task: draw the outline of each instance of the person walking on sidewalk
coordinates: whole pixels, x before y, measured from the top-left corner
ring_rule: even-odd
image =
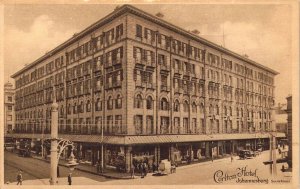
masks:
[[[17,176],[17,185],[20,185],[18,184],[22,185],[22,180],[23,180],[22,176],[22,172],[20,169]]]
[[[232,163],[234,158],[233,157],[233,153],[231,153],[231,163]]]
[[[68,181],[69,185],[72,185],[72,177],[70,172],[68,176]]]

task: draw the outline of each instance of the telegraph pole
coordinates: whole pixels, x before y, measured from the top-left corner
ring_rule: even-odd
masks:
[[[58,146],[57,140],[58,136],[58,103],[57,105],[56,100],[55,89],[54,92],[54,97],[52,105],[51,128],[51,151],[50,149],[51,154],[51,158],[50,163],[51,163],[50,172],[50,185],[54,185],[57,184],[57,170],[58,160],[57,156]]]

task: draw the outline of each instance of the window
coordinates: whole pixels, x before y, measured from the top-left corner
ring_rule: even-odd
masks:
[[[135,115],[134,118],[135,132],[137,134],[142,134],[143,120],[143,115]]]
[[[117,95],[117,99],[115,101],[115,108],[118,109],[122,108],[122,100],[121,95]]]
[[[79,112],[82,113],[84,112],[84,102],[82,100],[79,107]]]
[[[147,109],[153,109],[153,100],[151,96],[148,96],[147,99],[147,105],[146,103]]]
[[[180,104],[178,100],[175,100],[174,105],[174,110],[175,112],[179,112],[180,110]]]
[[[136,37],[141,39],[142,37],[142,26],[137,24],[136,27]]]
[[[153,120],[153,116],[147,116],[146,119],[146,133],[149,134],[154,134],[154,127]]]
[[[12,111],[12,106],[7,106],[7,109],[10,111]]]
[[[133,107],[138,108],[143,108],[143,100],[141,95],[139,93],[136,97],[134,103],[135,101],[135,106]]]
[[[161,100],[160,109],[163,110],[167,111],[169,107],[169,106],[168,102],[166,98],[162,98]]]
[[[12,97],[10,96],[8,96],[8,101],[11,102],[12,102]]]
[[[121,24],[117,26],[116,29],[116,39],[119,39],[123,34],[123,24]]]
[[[113,128],[113,133],[122,133],[122,115],[116,115],[115,118],[115,124]]]
[[[213,108],[212,104],[210,104],[209,109],[209,114],[213,114]]]
[[[188,133],[189,129],[189,119],[187,118],[183,118],[183,129],[184,129],[183,133]]]
[[[204,104],[202,102],[200,105],[200,113],[203,114],[204,112]]]
[[[161,123],[160,127],[161,131],[161,134],[164,134],[169,133],[169,117],[167,117],[161,116],[160,119],[160,123]]]
[[[174,130],[175,128],[175,133],[180,133],[180,118],[178,117],[174,117],[174,128],[175,126]]]
[[[95,105],[95,110],[97,111],[101,111],[102,109],[102,104],[100,100],[100,98],[97,98]]]
[[[89,99],[86,104],[86,111],[89,112],[91,111],[91,103]]]
[[[216,115],[219,115],[219,106],[217,104],[215,108],[216,108]]]
[[[73,108],[73,114],[76,114],[77,112],[77,103],[75,101]]]
[[[7,121],[12,121],[12,115],[8,115],[7,117]]]
[[[112,110],[113,108],[113,100],[111,96],[110,96],[107,101],[107,108],[108,110]]]
[[[192,105],[192,111],[193,113],[197,113],[197,107],[195,101]]]

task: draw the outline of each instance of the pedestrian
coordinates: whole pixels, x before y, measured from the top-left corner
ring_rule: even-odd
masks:
[[[233,153],[231,153],[231,162],[233,162]]]
[[[68,181],[69,185],[72,185],[72,176],[70,172],[68,176]]]
[[[141,174],[141,178],[144,178],[144,166],[142,162],[140,162],[139,165],[139,169]]]
[[[57,177],[60,177],[59,165],[58,167],[57,165]]]
[[[156,162],[154,162],[152,166],[152,170],[154,174],[156,170],[157,169]]]
[[[17,178],[17,185],[20,185],[18,184],[22,185],[22,180],[23,180],[22,176],[22,172],[21,169],[18,173]]]
[[[143,167],[144,177],[147,176],[148,168],[148,167],[147,163],[143,163]]]
[[[135,169],[135,167],[133,163],[131,166],[131,178],[134,179]]]

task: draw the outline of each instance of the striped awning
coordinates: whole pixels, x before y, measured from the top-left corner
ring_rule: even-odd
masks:
[[[256,139],[263,138],[268,138],[271,136],[276,136],[277,138],[281,138],[285,137],[285,133],[271,133],[273,134],[267,133],[235,133],[233,134],[213,134],[209,135],[205,134],[193,135],[190,134],[186,135],[170,135],[172,134],[166,135],[134,135],[118,136],[114,135],[108,136],[103,136],[103,143],[107,144],[120,145],[128,145],[149,144],[154,144],[177,143],[193,142],[208,141],[231,140]],[[63,138],[75,142],[101,143],[102,139],[101,135],[80,135],[60,134],[58,138]],[[27,134],[15,133],[13,134],[7,134],[6,137],[23,138],[50,138],[50,134]]]

